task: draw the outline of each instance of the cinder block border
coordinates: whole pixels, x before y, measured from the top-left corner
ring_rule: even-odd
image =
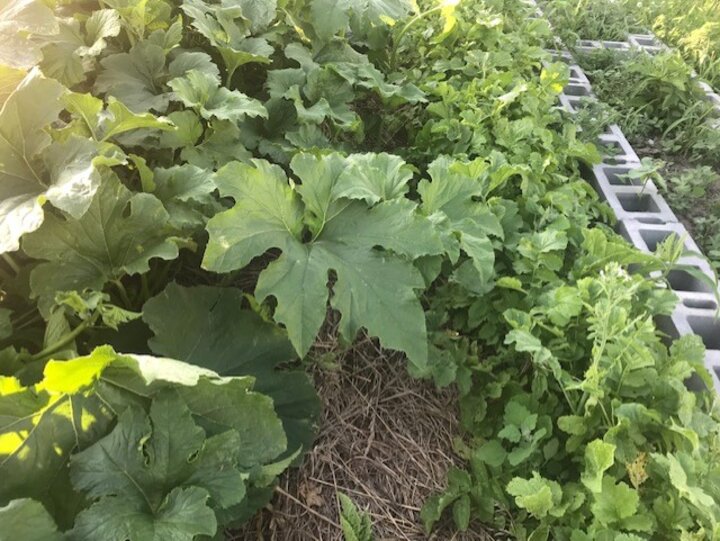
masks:
[[[631,170],[640,166],[640,160],[619,127],[612,124],[606,134],[601,135],[598,142],[603,156],[602,163],[584,171],[585,178],[593,185],[601,198],[609,204],[617,219],[617,231],[640,251],[651,253],[668,235],[676,235],[683,239],[685,252],[667,276],[668,285],[678,297],[679,301],[671,316],[657,318],[658,329],[671,340],[690,334],[697,334],[706,346],[705,366],[709,372],[715,391],[720,394],[720,326],[717,283],[714,271],[685,227],[681,224],[653,183],[639,185],[624,177]],[[560,105],[572,114],[577,113],[582,98],[595,98],[589,79],[572,56],[556,38],[558,49],[550,51],[555,61],[562,61],[570,66],[570,80],[565,90],[560,96]],[[650,54],[671,50],[652,34],[631,34],[626,42],[580,40],[577,50],[609,49],[626,50],[640,49]],[[698,84],[720,113],[720,94],[716,94],[708,84],[698,79]],[[685,383],[693,390],[703,390],[707,387],[699,377],[695,376]],[[716,285],[711,287],[707,280],[700,280],[695,273],[703,274]],[[542,17],[542,11],[534,0],[527,0]],[[691,266],[695,272],[687,272]]]

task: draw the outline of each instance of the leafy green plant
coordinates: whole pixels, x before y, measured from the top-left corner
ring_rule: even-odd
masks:
[[[341,506],[340,513],[340,521],[345,541],[373,541],[374,537],[372,531],[372,522],[370,516],[366,513],[361,512],[350,498],[346,495],[338,492],[337,496]]]
[[[210,371],[168,359],[145,356],[122,356],[107,347],[96,349],[91,355],[66,361],[49,361],[45,367],[43,379],[35,385],[23,387],[17,379],[4,376],[0,398],[2,447],[0,465],[4,480],[0,498],[8,525],[17,524],[10,530],[3,528],[4,535],[21,535],[25,513],[40,517],[48,531],[67,530],[72,539],[193,539],[196,535],[213,536],[218,528],[255,509],[252,494],[272,483],[293,457],[277,462],[287,445],[284,430],[269,398],[252,390],[252,377],[221,378]]]
[[[405,352],[412,374],[458,388],[462,432],[455,445],[466,466],[450,470],[448,491],[430,498],[421,516],[428,530],[448,511],[459,530],[486,521],[521,539],[610,539],[708,537],[717,521],[717,417],[706,394],[686,391],[684,378],[703,374],[701,344],[688,337],[667,348],[655,323],[675,306],[664,279],[683,249],[675,238],[650,255],[637,252],[610,232],[611,215],[582,176],[585,167],[600,160],[589,125],[597,111],[579,129],[557,105],[569,71],[545,50],[555,34],[524,0],[486,0],[482,2],[274,0],[108,0],[75,4],[12,0],[0,7],[0,386],[0,520],[13,539],[203,539],[246,521],[272,497],[274,480],[311,447],[320,417],[318,399],[305,369],[319,333],[349,343],[362,331],[381,346]],[[633,70],[630,85],[610,59],[599,59],[597,69],[609,74],[606,91],[628,102],[620,118],[692,158],[711,155],[715,144],[687,68],[675,57],[624,59]],[[346,504],[342,514],[347,535],[372,538],[369,520]],[[591,6],[600,28],[617,24]]]
[[[659,534],[670,537],[702,528],[710,532],[717,519],[715,505],[717,462],[701,457],[717,457],[718,418],[704,398],[685,389],[684,380],[694,372],[703,373],[703,348],[698,337],[684,337],[667,350],[656,333],[651,318],[673,309],[672,295],[658,289],[640,276],[627,274],[617,262],[604,267],[599,275],[587,272],[611,253],[618,257],[621,244],[610,243],[597,232],[588,232],[586,242],[590,257],[576,263],[576,285],[561,285],[551,294],[534,299],[529,311],[513,308],[503,314],[510,328],[504,341],[514,349],[490,358],[488,367],[474,368],[493,375],[490,383],[479,379],[465,397],[463,411],[469,442],[458,447],[469,463],[469,472],[459,472],[446,491],[428,502],[423,512],[428,526],[434,524],[444,507],[466,497],[476,517],[507,527],[502,509],[517,507],[528,514],[509,525],[518,537],[598,539]],[[643,262],[625,248],[624,264],[647,265],[650,271],[659,263],[649,259]],[[669,508],[692,519],[685,526],[667,517]],[[516,355],[527,354],[530,365],[518,364]]]
[[[690,68],[677,53],[670,52],[651,55],[640,52],[620,52],[609,50],[602,50],[581,56],[581,63],[587,70],[599,99],[611,106],[619,113],[619,123],[632,142],[655,152],[658,142],[662,151],[685,156],[708,157],[713,155],[716,142],[712,120],[716,113],[712,105],[705,97],[703,90],[698,86]]]
[[[632,169],[622,177],[634,184],[638,184],[642,186],[642,191],[645,191],[649,183],[652,182],[662,189],[667,189],[667,184],[664,178],[660,172],[666,164],[664,162],[650,158],[642,158],[641,162],[639,167]]]
[[[217,173],[216,182],[222,194],[234,198],[234,208],[217,215],[208,222],[210,238],[202,266],[209,270],[226,272],[241,268],[271,248],[279,248],[283,253],[260,274],[255,293],[261,301],[271,295],[277,300],[274,318],[286,326],[291,341],[300,356],[308,352],[325,318],[329,273],[334,270],[332,306],[341,313],[340,332],[351,341],[361,327],[365,327],[386,347],[405,351],[413,363],[423,367],[427,358],[424,320],[421,306],[414,291],[425,286],[421,275],[407,260],[373,249],[380,246],[410,260],[442,252],[442,245],[430,222],[417,213],[417,205],[404,197],[410,173],[400,158],[385,154],[352,155],[346,159],[335,153],[321,158],[299,153],[290,164],[301,183],[293,188],[280,168],[263,161],[256,161],[251,165],[236,162],[227,165]]]
[[[642,33],[643,28],[634,15],[631,7],[611,0],[592,1],[586,0],[550,0],[545,3],[545,12],[554,25],[559,31],[563,40],[571,45],[577,39],[595,40],[626,41],[629,33]]]

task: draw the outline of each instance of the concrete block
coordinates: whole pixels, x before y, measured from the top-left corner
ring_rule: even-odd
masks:
[[[697,84],[706,94],[710,94],[714,92],[713,88],[706,82],[698,79]]]
[[[575,64],[570,64],[569,67],[570,74],[569,75],[569,79],[570,83],[590,86],[590,82],[585,73],[579,65]]]
[[[643,186],[615,184],[610,179],[614,177],[617,183],[617,175],[613,174],[610,178],[604,169],[608,165],[601,165],[593,167],[588,179],[595,188],[600,196],[612,209],[618,220],[636,220],[643,223],[652,223],[659,224],[677,222],[677,218],[659,193],[654,185]]]
[[[632,48],[640,49],[650,54],[655,54],[669,50],[671,50],[652,34],[630,34],[628,37],[628,42]]]
[[[578,48],[585,47],[583,48],[600,49],[604,47],[602,41],[590,40],[581,39],[577,41],[576,47]]]
[[[602,41],[601,43],[602,47],[606,49],[623,50],[629,50],[631,45],[627,42],[619,41]]]
[[[691,237],[685,226],[680,223],[649,224],[631,220],[629,221],[620,221],[617,225],[617,231],[637,248],[646,253],[654,253],[659,245],[673,235],[679,238],[683,239],[684,247],[687,257],[691,256],[702,257],[701,250]]]
[[[568,64],[575,63],[575,61],[572,55],[568,50],[564,49],[545,49],[551,56],[553,62],[563,62]]]
[[[718,309],[718,295],[716,277],[711,265],[703,255],[699,247],[693,240],[684,226],[680,223],[649,224],[634,221],[621,221],[615,226],[618,232],[638,249],[646,253],[654,253],[660,243],[664,242],[668,237],[673,236],[683,240],[684,248],[684,253],[678,261],[677,266],[668,273],[666,279],[669,287],[681,296],[681,302],[687,307],[691,308]],[[654,277],[661,278],[662,274],[658,271]],[[697,274],[705,275],[705,279],[701,279]]]
[[[594,94],[589,83],[577,83],[570,80],[563,90],[564,93],[572,96],[587,97],[594,97]]]
[[[715,391],[720,394],[720,320],[716,319],[717,310],[705,308],[690,308],[681,302],[671,316],[665,316],[657,318],[656,322],[658,329],[672,341],[689,334],[696,334],[701,338],[706,348],[705,366],[710,374]],[[706,386],[699,377],[694,376],[685,382],[689,389],[696,391],[706,390]]]
[[[581,110],[584,106],[584,102],[592,101],[596,99],[595,97],[577,96],[568,95],[563,93],[559,96],[559,100],[562,106],[570,113],[575,114]]]
[[[657,188],[652,181],[644,183],[639,180],[627,178],[627,175],[634,169],[639,168],[639,163],[628,163],[626,164],[601,164],[594,167],[592,172],[592,176],[588,178],[593,182],[607,183],[613,186],[633,186],[644,187],[646,191],[658,192]]]
[[[707,99],[712,102],[714,106],[719,107],[720,107],[720,95],[714,92],[711,92],[706,94]]]
[[[640,160],[631,145],[627,140],[619,126],[614,124],[609,126],[606,133],[599,136],[599,144],[604,155],[604,162],[612,164],[629,163],[639,163]]]

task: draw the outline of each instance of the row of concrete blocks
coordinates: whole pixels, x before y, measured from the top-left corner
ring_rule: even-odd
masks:
[[[611,208],[618,219],[617,231],[637,248],[646,253],[653,253],[659,244],[673,234],[684,240],[685,252],[674,269],[667,276],[668,285],[678,295],[679,303],[671,316],[658,319],[658,326],[671,340],[693,333],[701,337],[707,349],[706,364],[716,390],[720,394],[720,321],[717,316],[719,310],[717,285],[714,271],[687,230],[680,222],[653,183],[628,179],[627,174],[640,167],[640,160],[619,127],[611,124],[606,133],[600,135],[599,143],[603,156],[602,163],[586,170],[585,176]],[[589,80],[567,51],[555,52],[555,58],[567,62],[570,70],[569,83],[560,98],[561,104],[572,113],[577,113],[583,99],[595,99]],[[693,388],[700,389],[705,385],[697,378],[687,383]]]
[[[575,47],[578,51],[587,52],[597,49],[628,50],[638,49],[646,52],[650,54],[656,54],[662,52],[669,51],[669,48],[652,34],[630,34],[627,41],[602,41],[579,39]]]

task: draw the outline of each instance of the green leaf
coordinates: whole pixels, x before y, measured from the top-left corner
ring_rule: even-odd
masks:
[[[46,181],[35,157],[50,146],[51,140],[44,128],[57,119],[62,107],[58,101],[64,89],[57,82],[42,78],[38,70],[32,70],[10,95],[0,110],[0,254],[19,249],[19,239],[23,234],[36,230],[43,222],[42,204]]]
[[[524,479],[517,477],[513,478],[508,484],[506,488],[507,492],[512,496],[514,496],[516,505],[521,508],[526,510],[537,519],[542,519],[558,504],[562,498],[562,491],[558,483],[543,478],[535,471],[531,479]]]
[[[270,63],[270,57],[274,51],[265,38],[248,36],[275,19],[275,1],[241,0],[230,6],[210,4],[200,0],[184,0],[181,6],[182,10],[192,19],[192,26],[209,40],[210,44],[216,48],[225,62],[228,82],[232,77],[233,73],[242,65],[253,62]],[[247,18],[246,13],[254,13],[258,19]]]
[[[25,69],[33,67],[40,60],[41,56],[37,42],[31,39],[32,35],[47,36],[58,32],[58,22],[52,11],[46,4],[32,0],[7,0],[0,8],[0,27],[2,31],[0,38],[0,64],[14,68],[20,68]]]
[[[166,169],[158,168],[154,170],[153,181],[155,186],[151,193],[161,200],[169,214],[169,223],[175,230],[184,231],[204,227],[209,217],[222,207],[217,203],[213,194],[216,189],[212,172],[187,164]]]
[[[245,496],[244,476],[237,466],[238,462],[249,465],[256,464],[255,457],[245,454],[237,432],[230,430],[206,440],[205,431],[195,423],[192,412],[181,396],[171,391],[158,393],[151,405],[148,417],[142,409],[130,406],[120,416],[117,424],[111,433],[87,449],[73,456],[70,462],[70,473],[74,487],[100,500],[78,516],[76,528],[81,531],[94,523],[102,523],[101,514],[110,511],[109,521],[119,531],[132,538],[145,528],[157,531],[153,539],[163,539],[162,535],[175,536],[213,535],[217,526],[215,515],[207,503],[209,496],[216,507],[227,507],[239,504]],[[105,502],[108,497],[111,501],[124,500],[122,513],[112,512]],[[179,514],[185,523],[172,520],[175,513]]]
[[[402,159],[397,156],[382,153],[380,154],[358,154],[352,155],[346,159],[344,168],[334,186],[334,193],[336,197],[365,200],[369,205],[403,196],[408,192],[407,182],[412,178],[412,169]],[[299,174],[296,168],[295,172]]]
[[[193,541],[198,535],[213,536],[217,529],[217,523],[212,509],[207,505],[208,491],[195,487],[188,488],[177,488],[172,491],[153,514],[149,513],[134,500],[118,497],[106,497],[79,514],[71,534],[78,539],[101,539],[109,541],[125,541],[129,539],[141,539],[149,541]]]
[[[425,287],[420,273],[407,261],[374,247],[380,246],[411,259],[441,251],[441,244],[430,223],[415,212],[416,206],[402,196],[384,201],[371,208],[360,202],[340,199],[335,193],[337,178],[342,174],[337,155],[315,158],[300,154],[290,164],[302,182],[296,191],[289,186],[282,170],[263,161],[254,161],[252,166],[233,162],[217,173],[216,182],[222,195],[231,196],[237,202],[233,208],[212,218],[208,224],[210,239],[203,263],[204,268],[218,272],[241,268],[270,248],[278,248],[284,253],[261,273],[256,290],[258,299],[274,296],[278,302],[274,318],[286,326],[291,341],[299,355],[306,354],[325,318],[328,297],[327,274],[333,270],[337,277],[330,302],[341,314],[340,332],[351,341],[363,326],[386,347],[405,351],[413,363],[423,367],[428,357],[424,316],[414,290]],[[313,239],[307,243],[301,242],[301,233],[306,223],[313,232]]]
[[[366,513],[360,512],[350,498],[344,494],[338,492],[337,496],[340,502],[340,523],[345,541],[373,541],[372,524],[370,516]]]
[[[583,306],[579,291],[575,287],[563,286],[553,290],[550,294],[550,306],[547,313],[553,324],[562,327],[566,326],[572,318],[580,315]]]
[[[162,133],[160,139],[161,146],[173,149],[194,146],[203,134],[204,129],[198,117],[193,111],[185,110],[171,112],[167,118],[174,125],[176,129],[172,131]]]
[[[636,514],[639,504],[639,496],[637,491],[629,487],[626,483],[622,482],[616,483],[612,477],[605,476],[602,481],[602,490],[594,494],[595,500],[591,507],[591,509],[595,517],[601,524],[610,526],[629,518]]]
[[[603,476],[604,472],[610,468],[614,462],[615,445],[596,439],[589,443],[585,449],[585,469],[582,475],[582,483],[592,492],[596,493],[602,491]]]
[[[328,40],[333,36],[348,26],[350,18],[350,10],[352,3],[347,0],[335,1],[337,0],[312,0],[311,5],[311,14],[313,26],[318,36],[323,40]]]
[[[96,349],[92,355],[72,360],[47,362],[44,381],[34,387],[24,387],[12,378],[0,378],[0,474],[4,479],[0,491],[0,505],[19,497],[32,497],[42,502],[63,530],[75,524],[74,533],[85,539],[111,522],[116,533],[103,531],[102,539],[123,539],[155,531],[162,540],[176,530],[186,536],[185,527],[208,536],[215,532],[216,514],[230,521],[247,507],[245,483],[267,485],[288,465],[287,461],[272,462],[285,451],[286,442],[280,421],[273,411],[272,399],[251,391],[252,378],[220,377],[211,371],[177,361],[146,356],[120,356],[108,347]],[[87,502],[70,484],[69,471],[76,486],[94,499],[101,498],[74,518]],[[118,414],[119,418],[115,428],[106,436]],[[143,410],[149,406],[150,418]]]
[[[569,415],[558,418],[557,423],[559,428],[566,433],[573,435],[584,435],[587,431],[587,422],[585,418],[581,416]]]
[[[196,109],[202,117],[207,119],[216,118],[223,120],[238,121],[246,117],[255,117],[259,116],[267,118],[268,112],[259,101],[251,98],[236,90],[230,90],[220,86],[219,80],[211,75],[195,70],[190,70],[182,77],[170,80],[168,84],[174,91],[177,99],[189,107]]]
[[[125,275],[146,272],[149,268],[149,260],[156,257],[170,261],[178,256],[178,247],[176,242],[168,236],[167,224],[169,217],[161,202],[151,194],[133,194],[122,185],[116,177],[111,177],[103,182],[86,214],[79,220],[49,216],[42,228],[25,238],[23,248],[29,256],[46,261],[37,266],[31,273],[31,286],[35,295],[53,299],[56,292],[89,289],[101,290],[106,282],[118,279]]]
[[[459,530],[463,532],[467,530],[469,526],[471,509],[471,503],[470,498],[467,494],[463,494],[454,502],[452,511],[455,524]]]
[[[141,41],[132,47],[129,52],[123,52],[107,56],[100,61],[102,67],[95,82],[94,91],[101,93],[106,93],[116,98],[130,110],[134,112],[141,113],[151,110],[162,112],[166,110],[171,98],[171,94],[163,91],[162,77],[167,73],[165,65],[166,61],[165,51],[160,46],[148,41]]]
[[[52,37],[49,44],[43,47],[43,60],[41,64],[42,69],[45,74],[58,80],[68,86],[73,86],[85,80],[87,72],[94,66],[91,60],[102,53],[107,46],[106,38],[117,36],[121,29],[120,18],[118,12],[112,9],[101,9],[93,12],[82,27],[79,19],[65,19],[60,21],[58,35]]]
[[[99,352],[86,360],[94,364],[85,372],[81,372],[77,363],[69,365],[72,382],[57,375],[53,377],[56,383],[32,388],[25,388],[11,378],[0,378],[0,475],[4,479],[0,489],[0,505],[16,498],[35,498],[53,512],[59,525],[65,528],[73,522],[58,511],[78,505],[78,496],[72,493],[65,466],[73,449],[86,447],[106,430],[112,417],[109,411],[100,403],[81,394],[71,395],[61,389],[66,388],[72,393],[91,384],[96,377],[98,365],[105,366],[111,357]]]
[[[105,38],[113,37],[119,35],[121,28],[120,18],[118,12],[112,9],[101,9],[93,12],[85,23],[85,28],[86,36],[85,40],[86,46],[81,48],[76,52],[81,56],[97,56],[106,48],[107,44]]]
[[[357,13],[366,15],[373,23],[381,23],[389,19],[393,21],[401,20],[414,11],[416,5],[410,0],[362,0],[353,4],[353,10]]]
[[[158,118],[149,113],[136,114],[132,112],[122,103],[111,96],[108,100],[108,106],[99,124],[96,134],[100,139],[104,141],[129,131],[140,129],[173,130],[173,125],[165,119]]]
[[[17,499],[12,501],[4,507],[0,507],[0,523],[2,527],[0,531],[0,541],[14,541],[18,540],[29,541],[61,541],[64,537],[58,531],[54,521],[51,516],[39,502],[29,499]]]
[[[148,344],[154,352],[208,368],[222,375],[249,375],[256,378],[255,390],[273,398],[275,409],[281,419],[288,438],[288,450],[309,449],[315,436],[315,427],[319,414],[319,403],[312,383],[303,370],[281,370],[277,367],[295,357],[293,348],[285,336],[273,324],[265,322],[255,313],[242,307],[244,303],[243,293],[239,289],[201,286],[187,288],[171,283],[161,294],[148,301],[143,308],[143,317],[155,334]],[[186,307],[181,318],[177,312],[179,304]]]
[[[499,467],[504,463],[507,453],[498,440],[490,440],[474,451],[473,458],[481,461],[492,467]]]
[[[671,483],[680,495],[698,508],[713,508],[715,505],[715,501],[711,495],[704,491],[701,487],[689,482],[688,475],[681,461],[672,454],[668,453],[663,457],[654,455],[655,459],[667,467],[668,475]]]

